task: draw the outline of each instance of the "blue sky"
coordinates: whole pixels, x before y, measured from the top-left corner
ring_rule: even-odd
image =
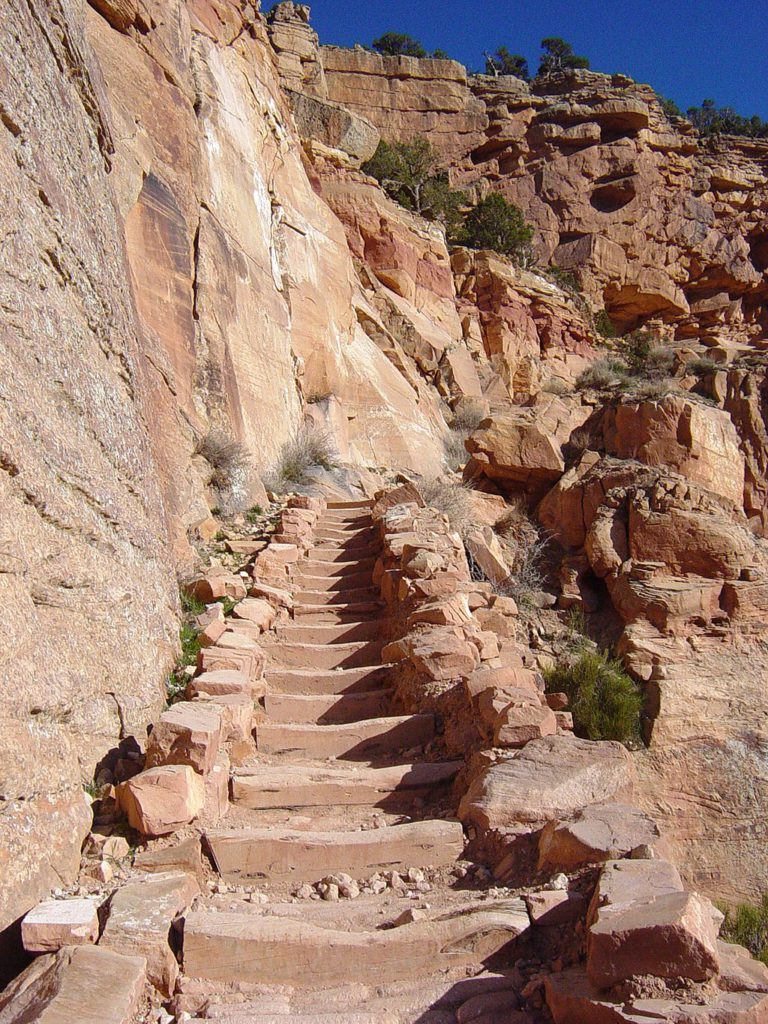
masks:
[[[599,2],[595,0],[528,0],[347,0],[313,0],[311,21],[322,42],[343,45],[369,42],[386,31],[400,31],[418,38],[427,49],[441,48],[474,70],[484,63],[483,52],[504,44],[513,52],[524,53],[535,72],[543,36],[560,35],[572,44],[575,51],[589,57],[595,70],[626,73],[638,81],[646,82],[685,108],[708,96],[746,116],[756,113],[768,120],[768,0],[663,0]]]

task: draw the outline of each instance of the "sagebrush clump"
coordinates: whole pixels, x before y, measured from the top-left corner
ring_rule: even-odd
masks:
[[[302,485],[308,483],[310,470],[317,468],[332,470],[338,466],[338,450],[329,432],[303,425],[292,439],[285,443],[273,468],[264,478],[265,485],[269,490],[279,493],[289,489],[293,485]]]
[[[419,480],[417,487],[426,505],[434,508],[446,515],[453,530],[462,535],[473,525],[473,503],[470,495],[471,489],[466,484],[438,478]]]
[[[638,746],[640,742],[640,713],[642,706],[642,697],[638,687],[625,671],[620,663],[595,649],[581,649],[577,654],[544,673],[548,692],[566,692],[573,717],[575,735],[592,740],[616,740],[630,746]]]
[[[196,442],[194,453],[206,460],[211,468],[209,484],[219,491],[225,491],[233,488],[238,482],[238,478],[246,472],[251,463],[250,455],[246,447],[222,430],[211,429]]]

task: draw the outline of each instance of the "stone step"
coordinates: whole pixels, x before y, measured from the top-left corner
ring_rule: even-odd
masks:
[[[351,604],[376,602],[382,604],[379,591],[375,588],[369,585],[357,588],[347,588],[343,590],[304,590],[296,591],[293,596],[294,607],[308,605],[312,606],[323,605],[336,605],[343,606]]]
[[[394,767],[376,768],[355,765],[285,766],[259,765],[255,767],[238,769],[232,779],[232,802],[251,809],[323,807],[360,805],[387,808],[404,806],[417,797],[430,795],[434,789],[452,782],[463,762],[456,761],[400,765]]]
[[[354,1011],[322,1012],[309,1011],[304,1013],[287,1010],[260,1011],[255,1009],[239,1009],[235,1006],[227,1007],[228,1011],[211,1017],[210,1010],[206,1011],[206,1017],[186,1018],[190,1024],[205,1024],[213,1019],[222,1024],[401,1024],[397,1014],[381,1011],[359,1012]]]
[[[334,527],[340,523],[349,526],[354,526],[360,528],[372,528],[374,525],[372,517],[369,510],[349,510],[340,509],[327,511],[318,518],[317,526],[324,527]]]
[[[360,831],[305,831],[275,826],[234,830],[214,829],[206,831],[205,838],[216,869],[225,881],[237,884],[248,879],[261,879],[284,882],[314,882],[331,873],[345,872],[358,880],[382,870],[405,870],[409,867],[444,866],[451,865],[462,856],[464,845],[463,829],[459,822],[434,819]]]
[[[370,761],[394,756],[400,751],[422,746],[430,742],[434,736],[434,716],[427,714],[370,719],[354,723],[334,725],[288,724],[265,722],[256,725],[256,747],[262,753],[289,754],[297,758],[321,759],[330,757]]]
[[[366,544],[355,547],[332,545],[326,546],[313,546],[307,553],[307,559],[311,561],[319,561],[331,563],[350,563],[354,561],[365,561],[371,558],[376,559],[380,553],[380,545]]]
[[[373,505],[373,499],[356,499],[350,500],[328,501],[326,505],[327,509],[332,510],[341,510],[358,509],[370,511]]]
[[[370,619],[366,621],[352,621],[340,623],[311,624],[288,622],[280,624],[275,630],[279,640],[291,643],[333,645],[374,640],[380,637],[387,620]]]
[[[294,621],[303,625],[312,623],[323,624],[353,622],[359,622],[368,618],[379,617],[383,614],[385,606],[383,601],[369,601],[365,602],[331,604],[323,603],[300,605],[294,605],[293,614]]]
[[[184,926],[183,969],[187,977],[227,983],[286,985],[313,990],[344,983],[384,983],[395,980],[422,979],[453,968],[475,966],[495,959],[514,959],[514,941],[528,930],[528,918],[521,899],[496,902],[491,910],[485,905],[439,914],[392,929],[362,932],[324,928],[292,919],[258,915],[194,912],[187,915]]]
[[[345,529],[341,527],[321,527],[317,526],[312,534],[317,541],[336,543],[340,546],[355,546],[368,543],[372,544],[379,541],[379,536],[377,531],[371,528],[365,527],[361,529],[357,528]]]
[[[343,574],[339,576],[323,576],[302,572],[295,575],[291,582],[295,592],[312,592],[331,591],[337,593],[366,589],[372,589],[372,575],[370,571],[359,571],[359,572]]]
[[[386,715],[391,702],[391,691],[383,688],[343,695],[298,695],[278,693],[267,693],[265,697],[265,709],[270,721],[275,723],[312,724],[346,724]]]
[[[376,560],[374,556],[344,561],[331,562],[308,558],[301,561],[299,568],[301,576],[336,577],[360,574],[364,572],[372,573]]]
[[[392,674],[392,667],[376,665],[334,670],[291,669],[269,668],[266,673],[266,682],[269,689],[277,692],[300,695],[339,694],[359,692],[373,689],[378,685],[383,687]]]
[[[338,667],[346,668],[376,665],[380,660],[381,650],[384,645],[381,640],[344,643],[330,645],[302,643],[283,641],[266,648],[269,664],[274,667],[295,668],[332,669]]]

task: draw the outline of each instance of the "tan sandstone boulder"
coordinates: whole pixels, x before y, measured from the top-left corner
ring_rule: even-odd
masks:
[[[131,827],[146,835],[154,836],[165,835],[191,822],[202,811],[205,801],[205,789],[202,777],[187,765],[170,765],[148,769],[118,786],[117,795],[119,805],[127,817]]]
[[[695,893],[678,892],[666,894],[616,907],[611,914],[603,916],[591,927],[588,939],[587,974],[597,988],[608,988],[619,982],[636,975],[650,975],[667,979],[685,978],[697,981],[706,981],[718,973],[717,929],[713,920],[710,902]]]

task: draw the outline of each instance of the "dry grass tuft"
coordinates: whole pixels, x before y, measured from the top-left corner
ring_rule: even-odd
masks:
[[[271,472],[265,476],[264,481],[266,487],[276,493],[280,493],[290,489],[291,485],[301,485],[309,482],[309,470],[320,467],[330,471],[338,466],[338,452],[332,437],[329,432],[302,426],[295,436],[284,445],[277,461]]]
[[[470,495],[472,490],[466,484],[437,478],[419,481],[416,485],[427,506],[433,507],[446,515],[453,530],[463,536],[473,524],[474,514],[474,506]]]
[[[221,430],[212,429],[197,442],[193,453],[203,457],[211,467],[212,471],[209,483],[219,491],[224,491],[231,488],[245,472],[251,464],[251,458],[245,446]]]

